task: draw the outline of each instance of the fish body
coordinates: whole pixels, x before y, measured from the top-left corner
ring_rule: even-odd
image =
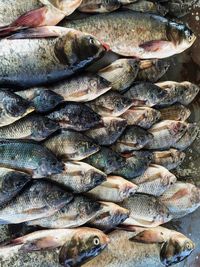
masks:
[[[161,115],[161,119],[164,120],[171,120],[184,121],[188,119],[191,114],[190,110],[184,106],[180,104],[174,104],[174,105],[160,109]]]

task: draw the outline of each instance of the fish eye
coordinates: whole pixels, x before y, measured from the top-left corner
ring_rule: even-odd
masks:
[[[94,245],[97,246],[100,244],[100,239],[98,237],[94,237],[93,242]]]
[[[185,247],[187,250],[191,250],[192,248],[191,244],[188,242],[187,242],[185,246]]]
[[[97,86],[97,82],[95,80],[91,80],[90,83],[90,84],[92,87],[96,87]]]
[[[95,39],[93,37],[89,37],[88,41],[89,39],[89,44],[91,45],[95,45]]]

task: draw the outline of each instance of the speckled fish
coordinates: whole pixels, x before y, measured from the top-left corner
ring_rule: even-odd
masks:
[[[180,121],[168,120],[164,120],[153,125],[149,130],[149,131],[153,136],[153,137],[145,147],[149,149],[167,149],[174,145],[185,133],[187,129],[187,123]]]
[[[122,114],[121,117],[127,121],[128,125],[134,125],[139,126],[145,129],[147,129],[149,128],[159,120],[161,116],[160,111],[157,110],[149,107],[145,107],[145,106],[143,107],[132,107]]]
[[[180,104],[174,104],[174,105],[160,109],[161,115],[161,119],[164,120],[171,120],[184,121],[188,119],[191,114],[190,110],[184,106]]]
[[[174,218],[179,218],[184,216],[195,211],[200,205],[200,189],[194,185],[189,183],[177,182],[162,195],[159,199],[169,210],[173,217]]]
[[[82,69],[99,58],[104,54],[105,50],[104,46],[94,37],[88,34],[72,29],[65,29],[61,27],[55,27],[43,27],[27,30],[29,32],[19,32],[19,37],[16,33],[15,39],[2,39],[0,42],[0,58],[1,62],[0,69],[0,85],[16,86],[21,87],[29,87],[59,81],[72,75],[76,72]],[[55,37],[56,38],[36,38],[39,37]],[[28,39],[32,37],[36,37],[33,39]],[[17,38],[26,38],[22,40]]]
[[[98,75],[104,78],[110,82],[111,82],[112,89],[118,91],[122,91],[126,89],[131,86],[131,85],[137,77],[139,69],[139,64],[138,60],[134,59],[118,59],[111,64],[102,69],[98,72]]]
[[[144,173],[144,174],[138,177],[133,180],[136,185],[138,185],[137,193],[142,193],[156,196],[160,196],[161,195],[174,184],[177,180],[175,176],[164,167],[154,164],[150,164],[150,165]]]
[[[174,149],[169,149],[171,150],[163,151],[153,151],[152,163],[160,165],[168,169],[169,170],[174,169],[180,165],[184,160],[186,155],[184,152]]]
[[[49,177],[48,178],[66,187],[75,193],[79,193],[86,192],[99,185],[106,180],[106,174],[105,174],[99,170],[90,165],[83,162],[73,161],[75,162],[73,162],[68,161],[64,163],[65,167],[65,169],[61,174],[53,175]]]
[[[6,203],[16,196],[25,186],[31,179],[31,175],[30,177],[28,174],[10,169],[2,168],[0,168],[0,206],[4,205]]]
[[[86,223],[90,220],[94,218],[99,212],[101,212],[102,207],[101,204],[85,196],[77,196],[79,195],[73,197],[75,198],[68,204],[67,204],[58,211],[51,216],[49,217],[31,221],[26,223],[29,225],[35,225],[46,228],[75,228],[80,226]]]
[[[0,127],[0,140],[7,139],[26,139],[38,141],[45,139],[54,132],[59,129],[59,124],[43,116],[36,114],[38,115],[33,115],[27,116],[9,125],[2,127]]]
[[[53,152],[57,157],[68,160],[81,160],[99,151],[100,147],[94,143],[94,141],[90,138],[83,134],[75,131],[69,130],[63,130],[62,132],[45,141],[43,146],[45,146]]]
[[[184,150],[190,146],[195,140],[199,133],[199,128],[196,123],[189,123],[187,126],[187,127],[186,131],[182,137],[173,144],[173,147],[180,150]]]
[[[169,60],[159,59],[154,59],[150,60],[141,60],[140,63],[140,68],[136,79],[139,81],[150,82],[155,82],[157,81],[166,73],[170,66],[170,64]]]
[[[48,175],[60,173],[62,172],[64,167],[62,163],[58,161],[54,154],[51,153],[48,149],[43,146],[39,144],[22,141],[17,141],[13,140],[7,141],[0,141],[0,166],[2,167],[15,169],[19,170],[24,171],[32,175],[33,178],[39,178],[48,176]]]
[[[56,122],[61,126],[59,127],[66,129],[70,129],[78,131],[85,131],[90,129],[101,123],[101,116],[84,104],[80,103],[68,102],[66,102],[61,105],[55,110],[46,116],[50,119]]]
[[[127,125],[127,124],[126,120],[118,117],[105,117],[101,119],[103,123],[90,130],[86,131],[86,135],[94,139],[97,144],[102,145],[108,146],[106,145],[111,145],[117,141],[117,140],[121,135],[124,131]]]
[[[97,200],[99,200],[111,202],[121,202],[135,193],[137,189],[137,186],[121,177],[117,176],[112,176],[112,175],[107,177],[107,180],[100,185],[94,188],[87,193],[87,195]]]
[[[129,218],[125,220],[124,225],[132,225],[146,227],[155,227],[159,225],[163,224],[171,220],[172,218],[169,211],[165,205],[160,203],[158,199],[156,197],[147,195],[139,194],[135,194],[135,195],[127,199],[122,203],[122,207],[123,207],[129,210],[130,212]]]
[[[39,181],[35,181],[28,187],[18,196],[0,208],[0,224],[16,224],[36,219],[47,217],[53,214],[73,199],[73,195],[55,185],[52,186],[52,184],[46,181],[37,180]]]
[[[114,171],[114,174],[124,177],[126,179],[130,180],[143,174],[148,167],[151,161],[152,155],[152,153],[148,151],[135,151],[130,153],[132,154],[130,155],[123,155],[126,156],[125,161],[125,165],[122,167]]]
[[[92,155],[86,159],[85,158],[85,162],[95,167],[96,168],[101,170],[107,174],[109,174],[117,170],[122,168],[125,164],[125,159],[122,157],[117,153],[111,149],[106,147],[102,147],[101,150],[93,155]]]
[[[0,100],[1,98],[0,107],[0,127],[11,124],[12,123],[16,121],[25,116],[34,110],[30,102],[25,100],[19,96],[11,92],[8,91],[10,90],[5,90],[1,89],[0,92]]]
[[[92,101],[86,104],[96,112],[102,116],[119,116],[125,112],[127,110],[133,105],[133,101],[130,99],[118,93],[113,91],[110,91],[105,94]]]
[[[153,137],[149,132],[138,126],[129,126],[124,132],[118,139],[114,145],[113,144],[112,148],[119,153],[124,153],[129,152],[135,150],[139,150],[141,149],[149,143]]]
[[[134,83],[128,91],[124,93],[124,96],[132,100],[139,100],[144,102],[142,105],[151,107],[159,103],[166,97],[167,93],[168,92],[155,85],[151,83],[143,82],[139,83]]]
[[[165,58],[182,52],[190,47],[196,39],[194,34],[186,25],[172,21],[160,16],[153,14],[129,11],[125,11],[123,12],[116,12],[105,14],[101,14],[83,19],[70,22],[66,20],[61,24],[62,26],[75,29],[92,34],[109,45],[112,51],[123,56],[135,57],[143,59],[156,58]]]

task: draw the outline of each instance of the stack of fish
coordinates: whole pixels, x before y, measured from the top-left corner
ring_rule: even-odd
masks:
[[[0,262],[2,266],[79,266],[85,264],[85,266],[143,266],[147,264],[157,267],[162,263],[167,266],[180,262],[190,255],[195,246],[191,240],[182,234],[160,226],[160,225],[195,211],[200,205],[200,190],[192,184],[180,182],[171,171],[182,163],[186,155],[184,151],[197,137],[199,130],[196,124],[187,122],[190,115],[189,105],[199,92],[199,87],[189,82],[157,81],[167,72],[171,62],[166,58],[182,52],[191,47],[196,38],[192,31],[185,25],[163,17],[167,14],[173,15],[178,5],[182,5],[181,1],[169,1],[93,0],[26,1],[0,0],[0,60],[0,98],[0,222],[2,229],[0,252]],[[106,57],[112,53],[119,58],[113,62],[106,63]],[[96,70],[93,64],[104,57],[104,64]],[[11,233],[9,229],[21,225],[20,233]],[[75,15],[80,19],[65,18],[76,10]],[[188,0],[183,7],[195,4]],[[84,15],[84,13],[108,13],[93,15]],[[184,11],[177,14],[179,18]],[[62,20],[61,25],[55,26]]]

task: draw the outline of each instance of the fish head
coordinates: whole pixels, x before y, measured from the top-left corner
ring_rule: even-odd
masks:
[[[52,153],[50,157],[50,154],[49,157],[41,158],[39,162],[37,170],[36,169],[34,173],[38,176],[36,177],[45,177],[49,175],[62,173],[64,170],[64,164],[57,159]]]
[[[88,157],[89,157],[89,156],[94,154],[100,150],[100,146],[95,143],[92,139],[90,141],[89,137],[87,141],[87,139],[85,140],[80,140],[80,141],[76,143],[78,148],[79,148],[79,153],[80,155],[84,155]]]
[[[59,255],[59,261],[62,265],[67,267],[70,266],[80,266],[95,257],[100,254],[103,249],[107,246],[109,242],[109,238],[101,231],[96,229],[88,228],[81,228],[76,231],[77,232],[70,241],[66,242],[61,249]]]
[[[183,136],[186,131],[188,127],[187,123],[186,123],[179,121],[169,121],[169,125],[167,121],[166,121],[169,126],[167,127],[169,127],[169,131],[172,136],[176,136],[179,137]]]
[[[179,162],[180,163],[184,161],[186,154],[183,152],[179,150],[175,149],[170,149],[170,153],[172,162],[173,163]]]
[[[152,106],[158,104],[167,97],[168,93],[167,90],[161,88],[155,85],[150,85],[150,87],[147,94],[147,101],[151,107]],[[148,87],[148,82],[147,85]]]
[[[200,90],[200,87],[197,85],[187,81],[183,82],[180,84],[183,85],[185,89],[183,92],[184,102],[186,102],[186,104],[188,104],[196,97]]]
[[[38,116],[37,117],[33,117],[32,133],[32,137],[33,137],[39,141],[44,139],[54,132],[59,129],[59,124],[56,122],[51,120],[46,117],[42,116],[43,117]]]
[[[87,89],[87,93],[90,94],[101,95],[111,89],[111,83],[105,79],[99,76],[97,79],[95,76],[91,76],[91,77],[88,84]]]
[[[159,119],[160,121],[161,116],[161,112],[159,110],[153,109],[149,109],[151,110],[147,111],[147,115],[146,116],[152,124],[153,123],[154,123],[158,121]]]
[[[109,125],[109,131],[111,132],[122,133],[125,129],[127,125],[127,124],[126,120],[121,118],[115,117],[106,117],[102,120],[106,122],[108,121]]]
[[[127,110],[133,105],[133,101],[127,97],[125,97],[121,95],[121,97],[119,94],[119,97],[116,93],[116,97],[113,99],[114,105],[115,103],[115,108],[117,112],[119,115],[124,113]]]
[[[175,184],[177,180],[176,176],[171,173],[167,171],[164,175],[162,180],[161,181],[162,185],[168,187],[170,187]]]
[[[133,73],[133,74],[137,75],[138,72],[140,68],[140,61],[136,59],[126,59],[127,61],[127,70],[129,73]]]
[[[107,175],[99,170],[93,167],[92,166],[89,170],[84,173],[84,185],[89,188],[88,189],[87,191],[93,188],[94,188],[99,185],[105,181],[106,181]]]

